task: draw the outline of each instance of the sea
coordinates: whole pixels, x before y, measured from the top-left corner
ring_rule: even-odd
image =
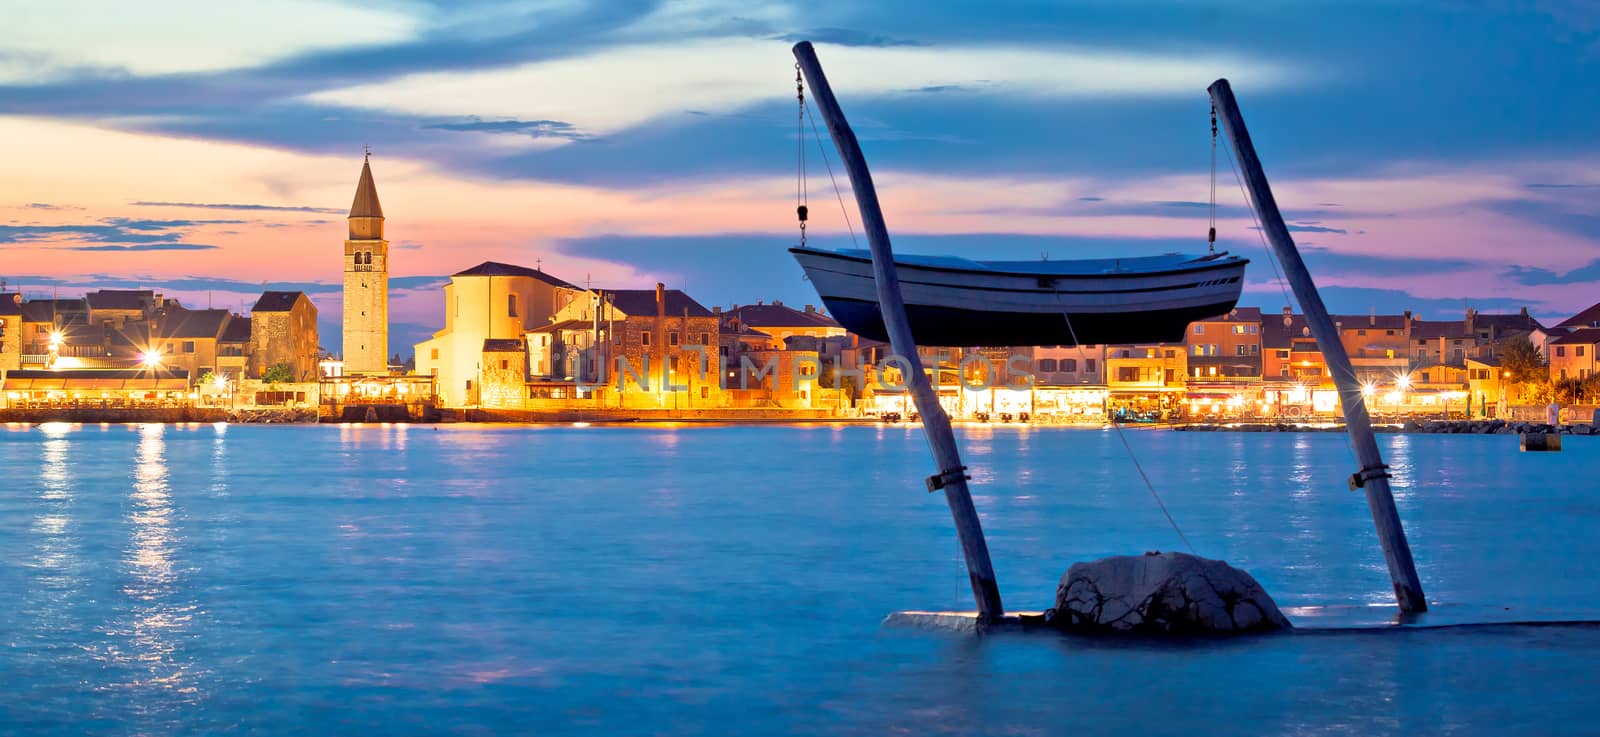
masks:
[[[1558,453],[1519,453],[1516,436],[1389,434],[1379,438],[1425,590],[1446,627],[1393,627],[1393,593],[1365,499],[1345,484],[1356,463],[1344,435],[967,426],[957,431],[1007,608],[1044,610],[1069,565],[1109,555],[1188,549],[1249,570],[1286,610],[1350,613],[1334,620],[1297,619],[1297,631],[1237,640],[1096,640],[1034,631],[969,635],[885,625],[893,610],[971,609],[971,594],[945,498],[923,486],[934,465],[917,425],[16,425],[0,426],[0,734],[33,735],[1378,735],[1600,734],[1600,628],[1582,621],[1600,620],[1600,438],[1571,437]]]

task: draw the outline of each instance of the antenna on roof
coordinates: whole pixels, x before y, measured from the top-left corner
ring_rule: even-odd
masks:
[[[364,156],[364,163],[370,160],[370,156],[372,152],[370,144],[363,144]]]

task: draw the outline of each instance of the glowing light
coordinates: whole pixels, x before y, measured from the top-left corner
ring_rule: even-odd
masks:
[[[57,330],[51,332],[49,336],[49,348],[53,350],[58,349],[64,340],[64,335],[61,331]]]
[[[1409,387],[1411,383],[1409,375],[1401,375],[1397,380],[1397,384],[1401,389],[1405,389]]]
[[[213,378],[212,383],[215,388],[219,390],[224,390],[227,386],[228,380],[226,374],[216,374]]]
[[[155,368],[160,366],[162,361],[162,354],[157,350],[151,349],[144,351],[141,355],[141,365],[146,368]]]
[[[1376,385],[1372,383],[1367,383],[1363,385],[1362,392],[1365,397],[1372,397],[1376,392]]]

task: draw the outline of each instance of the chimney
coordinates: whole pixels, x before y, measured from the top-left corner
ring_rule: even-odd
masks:
[[[656,286],[656,301],[658,308],[658,312],[664,311],[664,299],[665,295],[664,284],[658,282]]]
[[[1369,317],[1369,327],[1376,327],[1376,321],[1375,306],[1371,306],[1370,309],[1371,311]]]
[[[1287,328],[1292,326],[1292,307],[1286,305],[1282,310],[1282,316],[1284,326]]]
[[[722,308],[719,306],[713,306],[712,309],[713,314],[720,316],[722,313]]]
[[[1465,320],[1465,330],[1469,335],[1474,332],[1477,312],[1473,309],[1469,307],[1466,311]]]
[[[804,311],[807,313],[815,313],[816,310],[815,305],[809,304],[804,305]]]
[[[1529,315],[1528,308],[1525,306],[1523,306],[1520,311],[1521,316],[1526,319]]]
[[[772,305],[781,307],[783,305],[782,304],[781,300],[774,300]]]

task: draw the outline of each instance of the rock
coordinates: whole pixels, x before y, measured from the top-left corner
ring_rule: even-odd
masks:
[[[1046,613],[1046,621],[1064,631],[1091,634],[1177,635],[1230,635],[1286,629],[1293,627],[1260,585],[1246,572],[1219,561],[1176,552],[1154,553],[1137,556],[1118,556],[1073,564],[1059,582],[1054,608]]]

